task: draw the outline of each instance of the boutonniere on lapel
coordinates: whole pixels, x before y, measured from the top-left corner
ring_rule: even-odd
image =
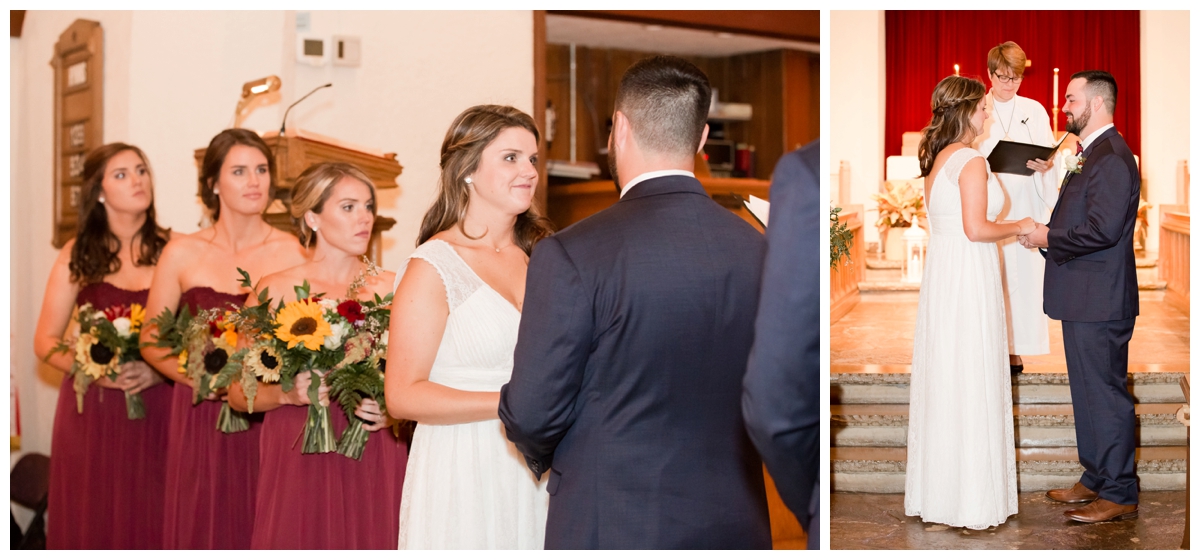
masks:
[[[1078,174],[1082,172],[1083,166],[1086,160],[1086,158],[1081,155],[1069,153],[1064,155],[1064,161],[1068,174]]]

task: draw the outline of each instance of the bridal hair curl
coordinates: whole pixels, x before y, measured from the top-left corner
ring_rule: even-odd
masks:
[[[223,131],[214,136],[206,150],[201,166],[198,194],[202,202],[211,214],[213,223],[219,219],[220,205],[218,195],[214,189],[224,162],[229,152],[234,146],[241,145],[257,149],[267,158],[270,180],[268,202],[275,200],[277,194],[276,183],[276,169],[274,156],[268,146],[258,134],[248,129],[232,128]]]
[[[937,155],[948,145],[957,141],[969,142],[980,132],[973,129],[970,123],[971,117],[986,91],[984,84],[976,79],[951,75],[940,81],[934,90],[931,101],[932,117],[929,124],[921,131],[922,135],[918,150],[918,155],[922,178],[929,175]]]
[[[367,175],[358,167],[345,162],[326,162],[310,166],[299,176],[292,190],[291,219],[295,230],[302,244],[308,248],[315,240],[315,233],[304,220],[305,212],[321,213],[332,192],[332,187],[346,177],[357,180],[368,187],[371,194],[370,209],[373,216],[377,216],[376,203],[376,187]]]
[[[149,192],[153,193],[153,175],[147,158],[142,150],[135,146],[122,143],[110,143],[97,148],[86,156],[83,171],[83,182],[80,194],[78,224],[69,266],[71,281],[83,285],[102,281],[105,276],[115,273],[121,269],[120,252],[122,248],[121,242],[110,229],[106,207],[98,201],[103,192],[102,184],[109,160],[122,152],[131,151],[137,154],[145,166],[150,187]],[[145,222],[132,238],[131,243],[138,247],[134,261],[137,266],[154,266],[167,242],[167,231],[157,225],[153,194],[146,212]]]
[[[448,129],[441,148],[440,163],[439,191],[437,199],[424,216],[417,241],[419,246],[434,235],[455,226],[469,239],[476,239],[467,234],[462,223],[469,203],[470,189],[465,179],[477,170],[483,150],[502,132],[510,128],[521,128],[532,133],[536,142],[540,137],[536,124],[528,114],[509,106],[491,105],[477,105],[469,108],[457,116]],[[528,210],[517,216],[513,233],[514,241],[527,255],[531,253],[535,244],[553,232],[552,224],[541,214],[535,199]]]

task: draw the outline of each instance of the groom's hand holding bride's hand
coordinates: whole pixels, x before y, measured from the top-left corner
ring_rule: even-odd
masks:
[[[1035,230],[1038,224],[1028,217],[1026,217],[1019,220],[1000,220],[995,223],[1002,224],[1014,224],[1018,225],[1018,229],[1017,236],[1019,241]]]
[[[1024,248],[1044,248],[1048,247],[1048,229],[1045,225],[1038,223],[1032,232],[1018,236],[1018,241]]]

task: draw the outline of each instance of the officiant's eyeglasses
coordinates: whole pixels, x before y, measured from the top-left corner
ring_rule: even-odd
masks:
[[[993,74],[994,77],[1001,82],[1006,84],[1011,83],[1020,83],[1024,77],[1020,76],[1013,76],[1007,75]]]

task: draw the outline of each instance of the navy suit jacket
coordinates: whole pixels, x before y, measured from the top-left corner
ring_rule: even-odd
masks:
[[[760,458],[746,433],[741,412],[741,385],[752,341],[765,242],[762,235],[709,197],[695,178],[669,175],[637,184],[615,205],[540,242],[531,257],[511,381],[501,389],[499,417],[536,476],[548,472],[550,500],[545,546],[554,548],[771,548],[771,537]]]
[[[815,142],[802,149],[785,154],[775,168],[770,193],[771,207],[761,294],[753,345],[744,382],[743,411],[749,434],[759,450],[783,500],[808,530],[809,549],[819,549],[819,516],[820,392],[820,276],[825,269],[820,255],[821,215],[825,207],[821,204],[819,180],[819,143]]]
[[[1047,226],[1049,230],[1044,281],[1044,311],[1051,318],[1064,321],[1091,322],[1123,320],[1135,317],[1139,313],[1138,288],[1132,240],[1140,194],[1140,175],[1132,153],[1114,126],[1101,134],[1082,154],[1085,160],[1080,173],[1070,175],[1063,186],[1053,214]]]

